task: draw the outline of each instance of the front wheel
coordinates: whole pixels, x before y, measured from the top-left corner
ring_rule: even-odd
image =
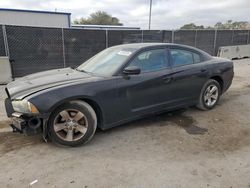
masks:
[[[95,132],[97,125],[97,118],[95,112],[89,104],[83,101],[71,101],[56,109],[51,115],[48,122],[49,138],[50,136],[51,140],[57,143],[68,146],[76,146],[87,143],[93,136]]]
[[[221,94],[221,89],[220,85],[216,80],[210,79],[204,85],[201,91],[199,99],[199,103],[198,103],[197,107],[202,110],[209,110],[214,108],[218,102]]]

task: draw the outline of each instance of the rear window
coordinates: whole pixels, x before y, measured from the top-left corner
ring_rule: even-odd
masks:
[[[194,63],[198,63],[201,62],[201,58],[199,54],[192,52],[194,61]]]
[[[174,67],[182,66],[192,64],[201,62],[201,58],[199,54],[197,53],[186,50],[180,49],[170,49],[170,53],[173,66]]]

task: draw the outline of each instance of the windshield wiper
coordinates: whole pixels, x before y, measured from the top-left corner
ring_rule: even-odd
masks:
[[[80,72],[88,73],[88,72],[82,69],[75,68],[77,69],[74,69]]]
[[[74,69],[80,72],[86,73],[92,75],[94,74],[91,72],[86,71],[82,69],[76,69],[78,68]]]

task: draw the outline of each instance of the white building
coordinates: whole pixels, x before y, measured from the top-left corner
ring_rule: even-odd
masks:
[[[109,25],[88,25],[76,24],[72,24],[71,27],[73,28],[88,29],[93,29],[97,30],[95,29],[102,30],[140,30],[140,27],[131,27],[125,26]]]
[[[42,11],[26,10],[12,9],[8,9],[0,8],[0,25],[10,25],[27,26],[46,27],[69,28],[71,23],[70,19],[71,13],[58,12]]]

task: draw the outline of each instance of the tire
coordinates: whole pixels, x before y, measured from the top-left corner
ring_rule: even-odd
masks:
[[[196,107],[201,110],[205,110],[204,111],[213,109],[216,105],[218,102],[220,98],[221,92],[221,87],[219,83],[215,80],[211,79],[209,79],[204,85],[202,89],[200,94],[199,101]],[[216,89],[211,95],[212,88]],[[211,103],[209,103],[209,102],[209,97],[211,101]]]
[[[62,145],[75,147],[86,143],[91,140],[96,130],[97,126],[97,117],[95,112],[91,106],[87,103],[83,101],[71,101],[62,105],[53,111],[49,119],[48,124],[48,132],[49,138],[53,141],[51,142],[57,143]]]

